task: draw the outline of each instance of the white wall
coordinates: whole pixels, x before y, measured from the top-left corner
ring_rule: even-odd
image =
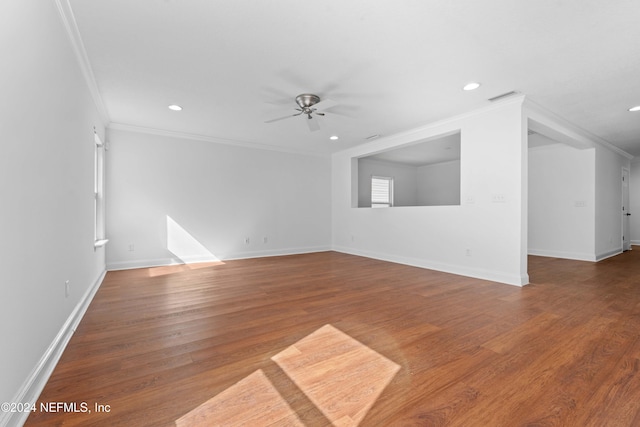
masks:
[[[3,62],[0,84],[0,138],[2,142],[2,154],[0,158],[0,192],[1,208],[0,283],[3,293],[0,302],[0,402],[33,397],[24,393],[31,390],[29,380],[47,380],[34,377],[43,357],[84,295],[92,289],[105,271],[104,248],[94,251],[93,202],[93,157],[94,149],[93,126],[103,135],[103,126],[54,2],[37,0],[3,0],[0,4],[0,54]],[[70,295],[65,297],[64,283],[70,280]]]
[[[418,191],[418,196],[417,204],[421,206],[460,205],[460,191],[461,175],[460,170],[461,160],[452,161],[422,166],[417,168]]]
[[[635,160],[631,163],[629,191],[630,210],[629,211],[632,215],[629,217],[630,221],[631,240],[633,245],[640,245],[640,160]]]
[[[330,215],[330,158],[265,150],[130,131],[109,129],[107,159],[107,235],[110,240],[107,250],[108,269],[117,269],[182,262],[191,262],[328,250],[331,244]],[[183,248],[174,248],[176,241],[183,241]],[[245,244],[244,237],[249,237],[251,243]]]
[[[622,186],[621,179],[623,167],[630,169],[630,160],[604,147],[597,146],[596,151],[596,209],[595,213],[596,237],[596,258],[601,259],[622,251]]]
[[[528,242],[530,254],[584,260],[595,260],[595,149],[579,149],[557,143],[529,149],[529,235]]]
[[[527,201],[526,170],[526,131],[521,110],[522,98],[516,98],[475,112],[426,126],[412,131],[386,138],[333,155],[333,217],[333,247],[340,251],[519,285],[527,284],[526,261],[526,205]],[[353,184],[352,158],[373,154],[422,139],[461,130],[461,206],[448,206],[398,207],[389,209],[364,209],[352,208],[357,191]]]
[[[415,206],[417,203],[417,167],[372,159],[359,159],[358,164],[358,207],[371,207],[371,176],[377,176],[394,177],[393,191],[394,206]]]

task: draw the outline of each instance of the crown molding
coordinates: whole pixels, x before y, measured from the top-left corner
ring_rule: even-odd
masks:
[[[278,146],[267,144],[237,140],[221,138],[203,135],[174,131],[144,127],[126,124],[112,122],[107,125],[109,130],[123,131],[153,135],[165,137],[182,139],[205,142],[255,149],[288,153],[301,155],[323,157],[330,157],[330,153],[318,152],[319,151],[304,150]]]
[[[71,44],[73,50],[99,115],[105,128],[110,120],[106,109],[98,88],[93,71],[88,58],[69,0],[53,0],[59,12],[63,25],[70,40]]]

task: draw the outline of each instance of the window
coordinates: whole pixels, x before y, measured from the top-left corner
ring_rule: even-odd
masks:
[[[375,208],[384,207],[389,207],[393,206],[393,177],[388,177],[372,176],[371,181],[371,207]]]
[[[104,152],[105,148],[103,142],[94,130],[94,140],[95,144],[94,151],[94,241],[94,247],[97,248],[105,245],[108,241],[105,237],[105,216],[104,193]]]

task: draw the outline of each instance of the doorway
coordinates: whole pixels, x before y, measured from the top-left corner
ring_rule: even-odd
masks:
[[[629,169],[622,168],[622,245],[623,251],[627,251],[631,249],[630,226],[630,218],[631,213],[629,211]]]

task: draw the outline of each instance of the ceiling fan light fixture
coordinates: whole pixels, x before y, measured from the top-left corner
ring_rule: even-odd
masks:
[[[628,109],[628,111],[633,112],[635,112],[640,111],[640,105],[639,105],[632,107]]]
[[[173,105],[169,105],[168,108],[173,111],[181,111],[183,108],[180,106],[176,104],[171,104]]]
[[[476,82],[468,82],[463,88],[463,90],[468,91],[474,90],[480,87],[481,85],[480,83]]]

